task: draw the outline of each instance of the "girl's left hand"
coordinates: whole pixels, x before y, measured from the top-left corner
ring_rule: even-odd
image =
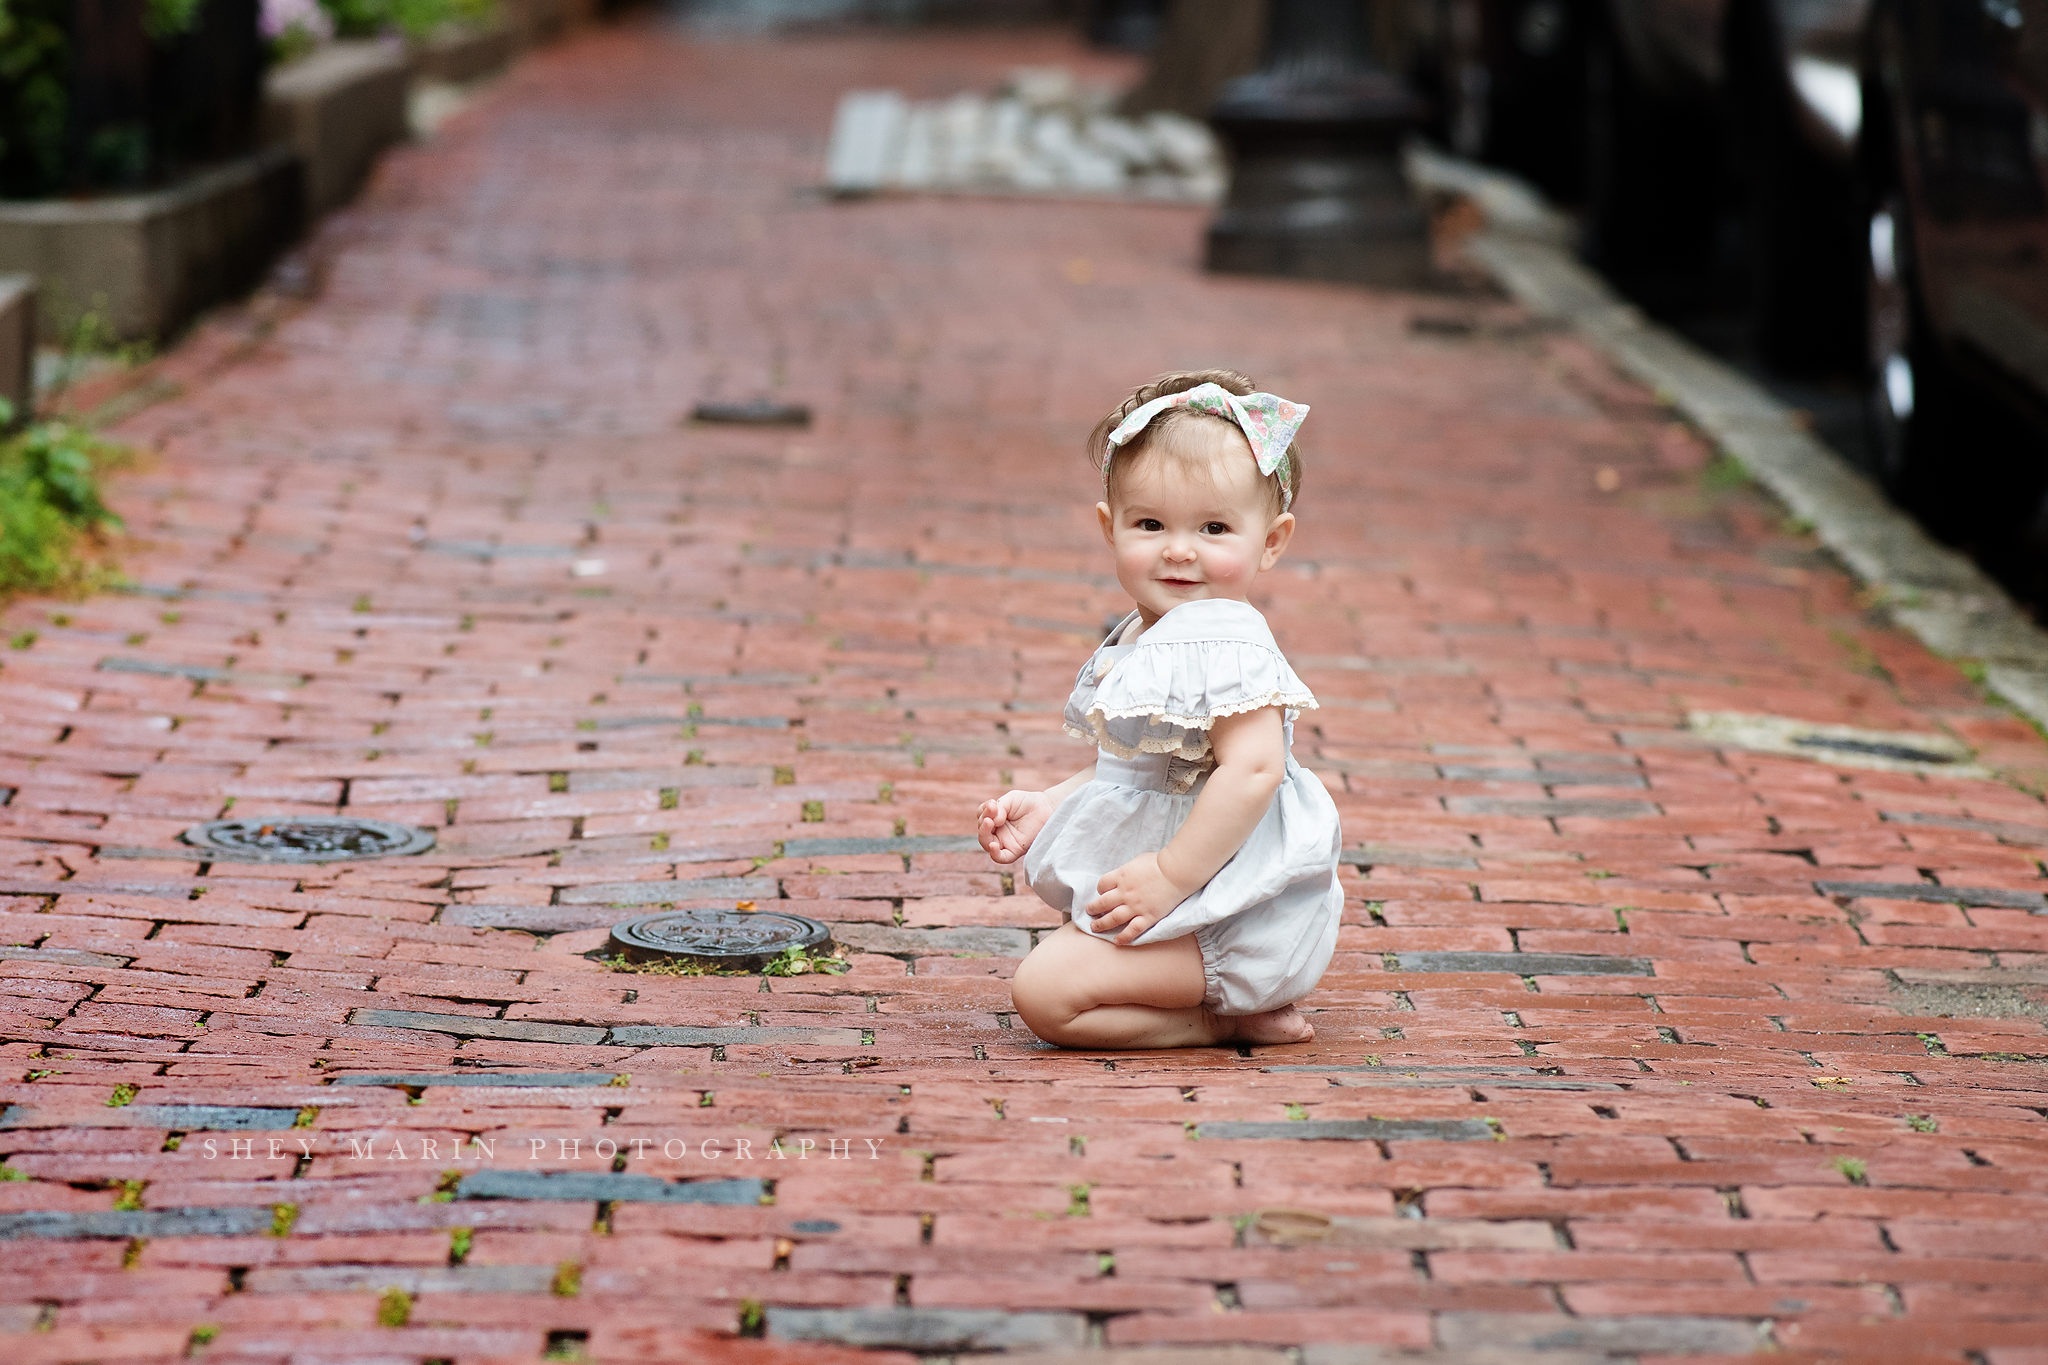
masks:
[[[1117,931],[1113,942],[1127,946],[1160,921],[1191,894],[1170,880],[1160,868],[1157,853],[1145,853],[1103,876],[1098,883],[1099,896],[1084,908],[1093,921],[1093,930],[1098,933]]]

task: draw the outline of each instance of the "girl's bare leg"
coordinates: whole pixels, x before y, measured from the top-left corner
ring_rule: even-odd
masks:
[[[1045,1041],[1074,1048],[1161,1048],[1209,1045],[1232,1039],[1256,1043],[1301,1042],[1313,1037],[1313,1029],[1293,1006],[1253,1016],[1220,1016],[1202,1007],[1205,985],[1200,949],[1191,935],[1143,947],[1121,947],[1088,935],[1068,923],[1042,941],[1018,968],[1012,987],[1018,1012],[1032,1032]]]

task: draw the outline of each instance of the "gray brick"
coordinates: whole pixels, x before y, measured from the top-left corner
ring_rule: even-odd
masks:
[[[1648,782],[1638,773],[1629,769],[1598,771],[1549,770],[1526,768],[1508,768],[1465,765],[1444,765],[1439,769],[1444,779],[1451,780],[1514,782],[1550,786],[1590,785],[1644,789]]]
[[[179,1131],[271,1131],[292,1129],[299,1111],[295,1108],[192,1105],[154,1105],[144,1104],[95,1110],[82,1114],[72,1111],[47,1116],[36,1106],[14,1105],[0,1116],[0,1128],[160,1128]]]
[[[591,724],[591,728],[601,732],[644,728],[692,726],[696,727],[717,726],[764,729],[785,729],[790,726],[787,717],[718,717],[685,715],[681,716],[598,717]]]
[[[571,794],[617,790],[657,790],[663,788],[694,789],[768,786],[772,783],[774,769],[765,765],[692,765],[670,769],[644,768],[597,770],[571,770],[568,775],[568,789]]]
[[[1378,866],[1404,866],[1467,870],[1478,870],[1479,864],[1475,858],[1452,852],[1406,849],[1368,843],[1343,852],[1338,861],[1363,868]]]
[[[348,1022],[358,1026],[395,1028],[434,1032],[456,1036],[558,1044],[596,1044],[604,1041],[605,1029],[399,1010],[359,1009],[352,1013]]]
[[[553,1265],[496,1265],[423,1267],[404,1265],[330,1265],[255,1269],[248,1276],[244,1288],[251,1293],[296,1294],[376,1292],[395,1287],[409,1294],[478,1292],[543,1294],[549,1291],[556,1271]]]
[[[1398,1075],[1450,1073],[1463,1077],[1493,1077],[1536,1076],[1540,1074],[1534,1067],[1503,1065],[1443,1066],[1428,1065],[1342,1064],[1279,1064],[1260,1067],[1261,1071],[1271,1073],[1360,1073],[1380,1075]]]
[[[473,927],[511,929],[537,933],[556,933],[608,927],[632,916],[634,912],[609,905],[504,905],[452,904],[444,907],[437,917],[438,923]]]
[[[487,1200],[502,1199],[589,1202],[672,1203],[738,1205],[757,1205],[765,1191],[761,1179],[704,1180],[676,1183],[652,1176],[626,1173],[539,1172],[484,1170],[464,1176],[456,1193],[460,1200]]]
[[[566,887],[561,890],[557,899],[562,905],[646,905],[698,900],[728,901],[741,899],[774,900],[780,893],[774,881],[758,878],[717,878],[711,879],[668,881],[639,881]]]
[[[1066,1313],[904,1308],[848,1309],[769,1307],[767,1314],[767,1336],[781,1339],[840,1342],[849,1345],[931,1351],[986,1351],[1028,1347],[1077,1348],[1084,1344],[1087,1324],[1083,1315]]]
[[[1854,898],[1873,898],[2028,910],[2037,913],[2048,911],[2048,900],[2042,893],[1995,888],[1937,886],[1925,883],[1893,883],[1838,881],[1816,881],[1814,887],[1821,895]]]
[[[52,949],[17,947],[0,947],[0,960],[54,963],[64,965],[90,967],[123,967],[132,959],[74,949]]]
[[[1409,1140],[1466,1141],[1491,1140],[1495,1135],[1493,1129],[1481,1120],[1417,1119],[1412,1120],[1371,1118],[1332,1120],[1234,1121],[1202,1123],[1196,1131],[1201,1138],[1275,1140],[1403,1141]]]
[[[781,672],[742,672],[725,674],[689,674],[627,673],[618,675],[617,681],[621,685],[691,686],[748,686],[771,687],[803,686],[816,683],[816,674]]]
[[[1508,1066],[1378,1066],[1329,1064],[1325,1065],[1305,1064],[1261,1067],[1265,1072],[1323,1074],[1330,1076],[1330,1084],[1342,1087],[1434,1088],[1447,1089],[1480,1088],[1491,1090],[1619,1091],[1626,1088],[1618,1084],[1537,1075],[1533,1068]]]
[[[1989,834],[2005,843],[2026,847],[2048,847],[2048,829],[2015,822],[1998,821],[1929,812],[1880,811],[1880,819],[1886,822],[1967,830]]]
[[[1645,1316],[1570,1318],[1559,1315],[1449,1312],[1436,1317],[1438,1340],[1449,1350],[1474,1350],[1489,1347],[1508,1347],[1542,1351],[1590,1350],[1615,1355],[1684,1353],[1740,1355],[1758,1351],[1763,1344],[1757,1324],[1747,1319],[1688,1316],[1657,1317]]]
[[[200,1207],[126,1211],[0,1213],[0,1239],[155,1238],[189,1236],[245,1236],[270,1232],[274,1222],[270,1206],[249,1207]]]
[[[1574,818],[1625,819],[1654,817],[1661,813],[1655,805],[1647,801],[1624,799],[1523,799],[1480,797],[1449,797],[1445,804],[1452,814],[1536,818]]]
[[[107,672],[184,678],[196,682],[215,682],[263,688],[300,687],[308,681],[307,674],[245,672],[224,668],[125,658],[108,658],[100,661],[97,669]]]
[[[180,900],[188,899],[193,891],[212,884],[202,880],[191,880],[178,882],[96,881],[89,883],[10,879],[0,879],[0,895],[17,896],[53,896],[76,895],[86,891],[92,894],[129,895]],[[188,848],[184,861],[195,861]]]
[[[335,1086],[381,1086],[415,1088],[439,1087],[514,1088],[607,1087],[616,1073],[606,1071],[527,1073],[478,1071],[465,1073],[363,1074],[335,1076],[328,1083]]]
[[[1620,975],[1653,976],[1654,968],[1650,959],[1575,954],[1463,952],[1405,952],[1398,955],[1399,970],[1424,973],[1445,972],[1502,972],[1522,976],[1583,975],[1587,976]]]
[[[904,836],[889,838],[827,838],[787,840],[782,842],[783,856],[790,857],[840,856],[876,853],[971,852],[979,849],[978,841],[972,836]]]
[[[835,941],[863,951],[908,956],[966,956],[1025,957],[1031,949],[1030,932],[1022,929],[966,927],[931,929],[908,929],[860,922],[834,923],[832,930]]]
[[[805,1044],[828,1047],[862,1046],[861,1029],[852,1028],[814,1027],[706,1027],[635,1025],[611,1029],[609,1042],[623,1046],[675,1046],[694,1047],[781,1044]]]
[[[1408,1078],[1397,1073],[1381,1077],[1351,1076],[1331,1079],[1333,1084],[1340,1087],[1365,1088],[1478,1089],[1489,1092],[1513,1090],[1544,1091],[1620,1092],[1627,1088],[1618,1084],[1544,1077],[1532,1078],[1501,1078],[1471,1077],[1463,1079],[1443,1078]]]

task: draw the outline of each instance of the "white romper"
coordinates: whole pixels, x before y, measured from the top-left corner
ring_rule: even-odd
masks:
[[[1337,807],[1315,774],[1299,766],[1291,753],[1294,720],[1317,701],[1285,661],[1262,615],[1247,603],[1208,599],[1175,606],[1138,638],[1139,613],[1128,616],[1081,669],[1063,718],[1065,731],[1100,748],[1094,779],[1063,800],[1027,853],[1023,866],[1033,891],[1086,932],[1095,933],[1083,908],[1097,896],[1099,878],[1137,856],[1163,849],[1186,819],[1215,764],[1208,732],[1216,719],[1272,706],[1282,706],[1287,752],[1285,777],[1270,807],[1236,854],[1206,884],[1134,942],[1148,945],[1193,933],[1202,952],[1208,1008],[1227,1015],[1256,1014],[1293,1002],[1311,991],[1332,959],[1344,900],[1337,873],[1341,836]]]

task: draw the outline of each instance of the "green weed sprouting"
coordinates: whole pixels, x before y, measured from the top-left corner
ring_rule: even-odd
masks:
[[[392,1286],[385,1289],[379,1299],[377,1319],[380,1326],[395,1328],[407,1326],[413,1306],[413,1296],[400,1287]]]
[[[128,462],[130,452],[68,421],[53,419],[33,424],[0,440],[0,594],[22,591],[84,593],[113,579],[111,567],[85,550],[103,545],[107,534],[122,529],[123,521],[104,504],[98,487],[101,473]],[[0,428],[11,424],[15,416],[12,405],[0,399]]]
[[[599,959],[611,971],[656,976],[796,976],[814,973],[839,974],[849,970],[849,964],[836,956],[832,949],[820,950],[791,946],[759,968],[721,965],[709,959],[676,958],[642,962],[620,955]]]

